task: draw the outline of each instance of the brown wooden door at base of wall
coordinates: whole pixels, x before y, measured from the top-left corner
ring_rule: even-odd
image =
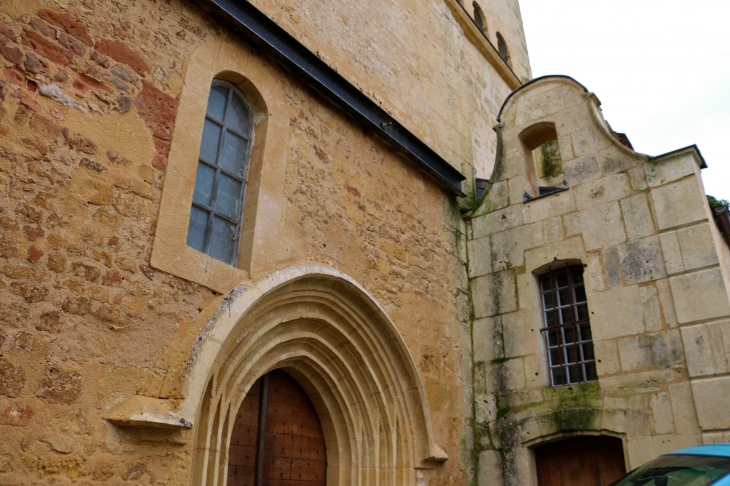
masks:
[[[596,437],[582,436],[546,444],[535,449],[536,466],[539,486],[607,486],[621,477],[626,473],[622,442],[618,438],[608,437]]]
[[[250,389],[238,411],[232,433],[229,451],[228,486],[326,486],[326,459],[325,444],[321,425],[315,410],[304,391],[296,381],[283,371],[275,370],[260,378]]]

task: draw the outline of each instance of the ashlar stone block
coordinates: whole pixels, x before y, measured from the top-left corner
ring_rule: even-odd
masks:
[[[561,242],[551,244],[538,247],[525,252],[525,265],[528,272],[532,272],[545,265],[554,261],[569,260],[583,260],[585,256],[585,252],[583,247],[583,243],[579,237],[574,237]]]
[[[591,320],[591,327],[595,341],[610,339],[644,333],[645,329],[640,300],[640,294],[637,286],[626,286],[593,294],[588,296],[588,304]]]
[[[730,321],[713,324],[705,324],[685,327],[681,329],[689,374],[691,377],[708,376],[727,373],[730,369]]]
[[[472,219],[472,236],[474,239],[483,237],[497,232],[504,231],[511,228],[522,225],[522,211],[520,205],[514,205],[506,208],[494,211]]]
[[[650,237],[630,242],[619,246],[618,251],[619,259],[624,280],[627,285],[659,279],[666,277],[666,272],[660,242],[658,237]]]
[[[695,434],[699,433],[699,425],[697,419],[697,414],[695,408],[695,403],[690,383],[686,382],[668,386],[672,404],[673,415],[676,433],[681,434]]]
[[[491,237],[492,242],[491,249],[491,265],[495,272],[524,265],[524,254],[525,250],[543,245],[543,241],[542,226],[540,222],[532,224],[521,226],[502,232],[493,234]]]
[[[574,187],[576,203],[578,209],[586,209],[598,205],[620,200],[629,196],[631,192],[627,174],[621,173],[584,183]]]
[[[677,329],[653,334],[647,334],[619,339],[618,343],[623,371],[632,371],[645,368],[663,368],[683,360],[682,343]]]
[[[562,96],[560,92],[560,88],[556,88],[547,92],[541,93],[533,97],[524,100],[517,103],[517,110],[516,114],[515,125],[518,126],[533,122],[562,110],[564,106]]]
[[[683,178],[689,175],[695,174],[696,162],[691,154],[683,154],[673,158],[661,160],[651,160],[645,164],[645,169],[647,182],[650,187],[657,187]]]
[[[654,285],[640,286],[640,298],[642,307],[642,311],[647,332],[655,332],[661,330],[663,326],[659,302],[658,291]]]
[[[671,288],[669,283],[669,279],[663,279],[656,282],[656,286],[663,318],[665,323],[669,325],[669,327],[677,327],[678,325],[673,299],[671,292]]]
[[[611,247],[602,250],[602,255],[606,272],[607,281],[610,288],[615,288],[623,284],[620,267],[617,247]]]
[[[700,427],[704,431],[730,429],[730,413],[728,413],[728,405],[730,402],[730,376],[723,376],[725,377],[712,378],[704,380],[692,380],[692,390],[697,411],[697,415]]]
[[[678,181],[651,189],[651,198],[659,229],[662,230],[706,220],[707,216],[704,206],[706,202],[702,200],[702,193],[699,183],[695,177],[688,177]]]
[[[681,251],[685,269],[690,270],[719,264],[718,257],[710,227],[710,223],[703,223],[698,225],[678,230],[676,231]]]
[[[571,187],[581,184],[585,182],[594,180],[600,177],[601,171],[597,156],[594,154],[588,154],[563,163],[563,170],[565,175],[565,179]]]
[[[666,272],[670,275],[685,272],[682,256],[676,231],[671,231],[660,235],[660,240],[662,247],[662,251],[664,259]]]
[[[620,371],[620,363],[619,356],[615,340],[607,340],[603,341],[594,342],[594,353],[596,357],[596,361],[597,371],[599,376],[611,375]]]
[[[487,274],[492,272],[491,259],[491,250],[490,237],[486,236],[478,239],[468,241],[467,245],[468,249],[468,256],[469,260],[468,265],[469,277],[476,277]]]
[[[675,432],[673,414],[669,392],[662,392],[652,396],[651,401],[651,405],[654,427],[654,432],[659,435],[668,434],[672,434]]]
[[[607,147],[599,151],[599,158],[601,165],[603,174],[606,175],[625,171],[641,163],[641,161],[636,159],[636,156],[626,152],[613,143]]]
[[[540,330],[542,322],[537,314],[537,308],[502,315],[505,357],[512,357],[525,356],[533,354],[540,354]]]
[[[618,202],[608,203],[609,204],[595,206],[564,217],[564,222],[568,236],[582,234],[585,245],[586,252],[616,245],[626,241],[626,236]]]
[[[669,278],[678,324],[684,324],[709,319],[730,316],[730,305],[720,269],[717,267],[712,269],[677,276]]]
[[[655,229],[645,193],[634,196],[623,199],[620,203],[626,230],[629,240],[637,239],[649,236],[655,234]]]
[[[491,362],[492,360],[504,358],[504,351],[502,325],[502,316],[496,316],[496,317],[481,319],[474,321],[473,335],[474,357],[474,361],[481,362]]]
[[[543,237],[545,243],[553,243],[558,242],[563,240],[563,228],[562,221],[560,217],[553,217],[542,221],[542,225]]]
[[[551,217],[558,216],[575,211],[575,204],[572,190],[567,190],[527,202],[522,205],[523,219],[524,223],[530,223],[543,220]]]
[[[483,276],[472,280],[472,291],[474,302],[474,312],[477,319],[515,311],[516,309],[516,300],[515,281],[514,274],[509,270]]]

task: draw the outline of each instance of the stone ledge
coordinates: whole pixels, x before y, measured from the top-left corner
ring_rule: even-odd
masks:
[[[194,426],[192,422],[178,415],[178,413],[172,410],[173,402],[169,400],[135,395],[108,411],[102,418],[110,422],[115,425],[128,427],[135,426],[151,427],[171,429],[190,429]]]

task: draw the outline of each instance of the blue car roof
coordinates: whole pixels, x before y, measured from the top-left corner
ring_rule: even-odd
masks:
[[[694,455],[700,455],[717,456],[730,457],[730,443],[721,443],[717,444],[709,444],[696,446],[674,451],[668,454],[669,455],[685,454]]]

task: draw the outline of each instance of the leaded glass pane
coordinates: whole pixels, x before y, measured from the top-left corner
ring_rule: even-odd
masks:
[[[222,81],[214,81],[210,91],[200,148],[200,152],[188,236],[188,245],[224,262],[235,265],[238,248],[238,236],[241,224],[246,171],[248,166],[252,125],[250,108],[232,85]]]
[[[216,211],[233,219],[237,219],[239,215],[241,200],[240,196],[241,188],[241,182],[235,180],[222,173],[219,177],[216,201]]]
[[[225,262],[231,262],[235,249],[236,240],[235,235],[236,225],[218,217],[213,217],[213,219],[210,237],[209,254],[212,257]]]
[[[221,122],[224,120],[229,89],[223,86],[213,86],[210,92],[207,109],[207,115]]]
[[[221,134],[221,127],[211,120],[206,119],[201,142],[200,157],[211,163],[216,163],[218,152],[218,147]]]
[[[193,200],[197,203],[210,207],[213,190],[213,186],[215,179],[215,169],[199,161],[196,179]]]
[[[223,146],[219,164],[225,170],[239,177],[243,177],[245,165],[248,156],[247,147],[247,142],[242,138],[236,135],[232,131],[227,131],[225,135]]]
[[[187,239],[187,245],[199,251],[204,251],[205,238],[208,216],[208,212],[193,206],[191,210]]]
[[[250,118],[248,110],[239,98],[234,95],[231,100],[230,110],[228,114],[228,118],[226,120],[226,124],[233,129],[242,134],[247,134],[249,130],[249,120]]]

